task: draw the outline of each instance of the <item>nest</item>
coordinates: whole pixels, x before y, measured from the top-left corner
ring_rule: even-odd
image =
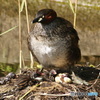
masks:
[[[0,100],[79,100],[77,99],[86,100],[100,100],[100,77],[99,79],[100,75],[99,75],[100,70],[99,69],[83,67],[80,68],[84,69],[81,73],[81,71],[79,72],[80,67],[78,67],[73,71],[78,75],[80,75],[84,80],[85,78],[82,77],[88,72],[86,79],[86,80],[88,83],[88,85],[84,84],[76,84],[72,82],[67,84],[65,83],[58,83],[51,79],[49,79],[49,76],[48,71],[45,71],[47,75],[44,77],[43,75],[44,81],[43,78],[40,82],[40,80],[31,79],[32,75],[34,76],[35,74],[33,75],[34,71],[36,74],[36,69],[35,71],[31,69],[25,70],[20,74],[17,74],[16,77],[12,78],[11,80],[0,86]],[[91,95],[90,97],[89,93],[98,93],[95,95]],[[92,76],[92,78],[91,78],[90,76]],[[89,76],[90,77],[90,81],[89,78]],[[84,74],[82,74],[83,72]],[[91,75],[90,74],[91,72]],[[41,75],[40,76],[41,78]]]

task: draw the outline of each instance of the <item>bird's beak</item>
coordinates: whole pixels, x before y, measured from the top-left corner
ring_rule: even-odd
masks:
[[[39,18],[36,18],[31,22],[34,23],[38,22]]]
[[[42,16],[35,18],[32,22],[32,23],[41,22],[43,20],[44,16]]]

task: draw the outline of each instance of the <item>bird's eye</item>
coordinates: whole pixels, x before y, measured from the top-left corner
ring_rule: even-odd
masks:
[[[51,19],[53,17],[50,15],[46,15],[45,18],[47,19]]]
[[[52,16],[47,16],[48,19],[52,18]]]

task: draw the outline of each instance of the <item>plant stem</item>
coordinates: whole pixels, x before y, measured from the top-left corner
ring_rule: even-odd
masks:
[[[25,0],[25,5],[26,17],[27,23],[28,35],[30,32],[29,28],[30,30],[29,26],[29,22],[28,13],[27,5],[27,1]],[[32,69],[33,67],[33,59],[31,51],[30,54],[31,64],[30,65]]]
[[[22,40],[21,33],[21,18],[20,5],[20,0],[18,0],[19,12],[19,67],[21,70],[22,66],[22,47],[21,38]]]
[[[76,26],[76,19],[77,15],[76,17],[77,13],[77,6],[78,0],[75,0],[75,6],[74,17],[74,29]]]

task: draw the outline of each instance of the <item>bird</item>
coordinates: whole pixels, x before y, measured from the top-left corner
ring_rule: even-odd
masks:
[[[34,25],[34,27],[30,33],[28,39],[28,43],[29,49],[32,53],[33,57],[45,68],[51,69],[54,68],[61,70],[67,70],[71,68],[71,66],[74,66],[79,60],[80,62],[81,57],[81,53],[78,42],[79,42],[79,39],[77,31],[74,29],[72,23],[65,19],[56,15],[58,14],[52,9],[42,9],[38,11],[35,17],[32,22]]]

